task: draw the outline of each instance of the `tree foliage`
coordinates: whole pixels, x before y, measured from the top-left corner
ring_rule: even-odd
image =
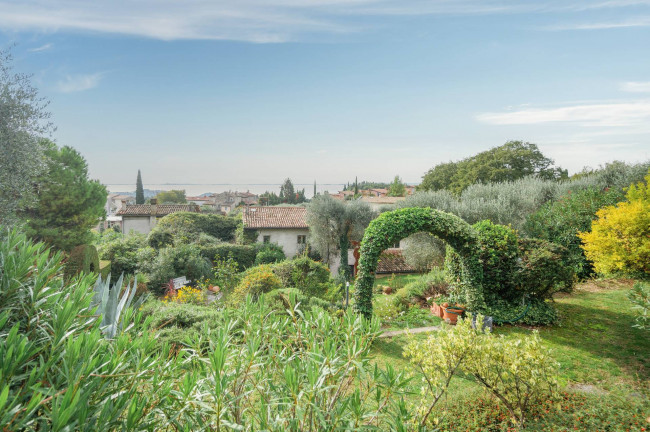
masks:
[[[347,202],[342,202],[326,194],[315,197],[307,208],[307,218],[310,231],[309,243],[325,258],[326,262],[330,263],[333,255],[338,253],[340,257],[340,269],[347,277],[349,271],[347,260],[350,241],[357,241],[361,239],[366,228],[374,216],[374,211],[364,202],[355,200]]]
[[[458,195],[472,184],[511,181],[528,176],[533,175],[546,179],[553,179],[568,178],[567,171],[553,165],[553,160],[544,156],[535,144],[519,141],[509,141],[503,145],[477,154],[457,162],[451,162],[439,164],[426,173],[420,186],[420,190],[437,190],[446,189]]]
[[[286,178],[280,188],[279,194],[268,191],[260,195],[260,202],[266,205],[293,204],[298,204],[306,202],[305,190],[296,190],[290,178]]]
[[[593,262],[596,272],[604,274],[619,273],[638,274],[646,277],[650,274],[650,171],[643,182],[630,186],[626,194],[627,201],[620,202],[615,206],[608,206],[603,208],[596,213],[597,219],[592,223],[591,232],[583,232],[579,234],[584,244],[583,248],[587,258]]]
[[[156,196],[157,202],[159,204],[183,204],[187,202],[185,190],[170,190],[168,191],[163,191],[159,192]]]
[[[59,149],[53,142],[45,142],[46,170],[37,179],[37,201],[22,212],[27,221],[27,234],[37,240],[42,241],[59,250],[69,251],[76,246],[89,242],[92,238],[90,229],[98,224],[105,215],[104,208],[107,196],[107,189],[97,180],[89,180],[87,162],[74,148],[66,146]]]
[[[48,101],[38,95],[38,90],[31,85],[30,76],[13,72],[11,55],[7,52],[0,51],[0,224],[11,225],[18,221],[17,213],[25,205],[33,204],[35,197],[35,191],[33,186],[37,178],[45,169],[44,149],[40,141],[41,137],[46,136],[54,130],[53,124],[49,121],[51,114],[47,111]]]
[[[399,176],[395,176],[395,177],[393,181],[390,185],[388,193],[388,196],[395,197],[402,197],[406,195],[406,187]]]
[[[136,204],[144,204],[145,200],[143,184],[140,170],[138,170],[138,172],[136,182]]]

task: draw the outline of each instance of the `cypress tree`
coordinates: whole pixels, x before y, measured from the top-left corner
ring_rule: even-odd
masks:
[[[314,181],[314,185],[313,196],[315,197],[317,194],[317,186],[316,181]]]
[[[138,170],[136,185],[136,204],[143,204],[145,203],[144,190],[140,170]]]
[[[358,181],[357,177],[355,176],[354,193],[355,197],[356,196],[359,194]]]

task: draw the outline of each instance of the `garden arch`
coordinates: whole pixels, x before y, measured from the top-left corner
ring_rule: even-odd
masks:
[[[412,234],[423,231],[430,233],[443,240],[459,254],[461,263],[463,279],[458,283],[470,285],[469,289],[465,289],[467,307],[471,310],[481,309],[484,305],[482,285],[483,269],[477,255],[479,241],[477,233],[469,224],[459,217],[452,214],[429,208],[402,208],[382,214],[370,223],[365,232],[360,248],[359,271],[355,285],[355,309],[367,318],[372,317],[372,291],[376,267],[381,253],[387,248]]]

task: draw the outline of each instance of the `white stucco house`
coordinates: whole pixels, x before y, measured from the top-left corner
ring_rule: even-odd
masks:
[[[199,207],[195,204],[185,204],[163,205],[158,205],[155,199],[151,199],[151,204],[128,205],[116,214],[122,217],[122,233],[127,234],[133,231],[140,233],[147,234],[156,226],[157,220],[169,214],[180,212],[199,212]]]
[[[309,228],[307,224],[307,212],[305,207],[283,207],[261,206],[244,207],[243,218],[244,230],[253,230],[257,232],[257,241],[261,243],[275,243],[283,247],[286,257],[292,257],[302,252],[306,245]]]

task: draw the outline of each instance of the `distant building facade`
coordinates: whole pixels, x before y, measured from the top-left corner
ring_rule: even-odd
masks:
[[[195,204],[158,205],[156,198],[151,198],[151,204],[128,205],[116,214],[122,217],[122,233],[127,234],[132,231],[140,233],[147,234],[154,228],[158,220],[166,215],[178,212],[199,212],[199,207]]]
[[[282,247],[287,257],[292,257],[302,252],[306,246],[309,229],[307,222],[307,212],[305,207],[246,206],[243,212],[243,218],[244,230],[257,231],[257,242],[262,243],[276,243]]]

